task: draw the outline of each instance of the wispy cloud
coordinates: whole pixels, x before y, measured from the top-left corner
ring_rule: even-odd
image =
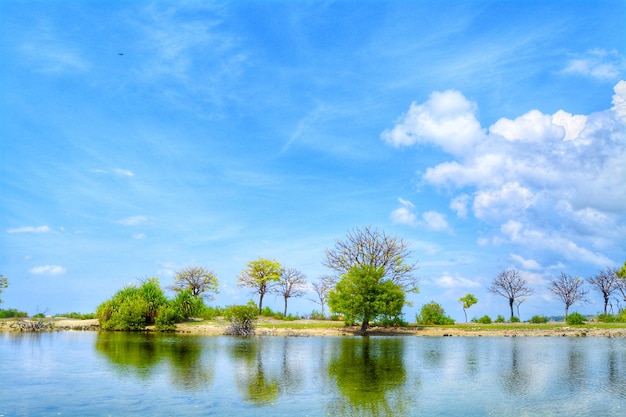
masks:
[[[35,70],[41,72],[57,74],[82,72],[87,70],[90,65],[83,57],[78,48],[70,41],[63,39],[62,35],[63,31],[53,27],[47,23],[41,23],[29,32],[19,48],[19,51],[28,59]]]
[[[119,168],[116,168],[108,170],[100,169],[92,169],[91,172],[98,174],[109,175],[113,175],[122,177],[126,177],[130,178],[135,176],[134,172],[130,170],[126,169]]]
[[[588,51],[584,54],[569,61],[563,72],[580,75],[604,81],[614,81],[618,79],[626,68],[626,59],[616,50],[607,51],[602,49],[593,49]]]
[[[14,233],[43,233],[50,232],[51,229],[46,225],[42,226],[37,226],[35,227],[31,226],[27,226],[7,229],[6,232],[11,234]]]
[[[141,215],[136,215],[138,216],[132,216],[117,220],[114,222],[125,226],[135,226],[147,221],[149,217]]]
[[[42,265],[44,266],[39,266],[29,269],[29,273],[37,275],[58,275],[66,273],[66,268],[58,265]]]

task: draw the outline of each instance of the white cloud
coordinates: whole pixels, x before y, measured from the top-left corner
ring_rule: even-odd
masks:
[[[419,105],[414,102],[410,105],[408,112],[404,115],[393,129],[384,131],[381,136],[385,141],[397,147],[402,146],[408,146],[418,143],[431,143],[439,146],[445,151],[454,155],[463,155],[477,141],[483,138],[484,134],[476,117],[476,104],[467,100],[460,92],[449,90],[444,92],[434,92],[424,104]]]
[[[470,196],[466,194],[461,194],[453,199],[450,203],[450,208],[457,213],[458,218],[466,218],[468,209],[468,203],[470,199]]]
[[[445,288],[471,288],[480,287],[481,285],[477,282],[471,280],[460,276],[456,274],[452,276],[446,272],[440,277],[434,279],[433,282],[438,286]]]
[[[149,219],[145,216],[141,215],[136,215],[138,216],[132,216],[115,221],[115,223],[121,224],[125,226],[134,226],[142,223],[148,220]]]
[[[58,275],[62,274],[66,272],[66,268],[61,266],[55,265],[42,265],[44,266],[39,266],[29,269],[30,273],[38,275]]]
[[[523,268],[526,269],[537,270],[541,269],[541,265],[536,261],[531,259],[525,259],[521,256],[516,254],[510,254],[510,257]]]
[[[626,60],[616,50],[608,51],[600,49],[592,49],[582,56],[570,60],[564,70],[565,73],[570,73],[594,78],[605,81],[611,81],[617,79],[620,75],[622,71],[626,66]]]
[[[433,211],[423,212],[420,219],[414,205],[412,202],[399,198],[398,200],[401,204],[401,206],[391,212],[390,217],[393,223],[398,224],[404,224],[413,227],[422,227],[434,231],[451,231],[451,228],[446,219],[446,215]]]
[[[108,175],[112,175],[124,177],[133,177],[135,176],[134,172],[131,171],[126,169],[119,168],[115,168],[111,170],[96,169],[92,169],[91,172],[98,174]]]
[[[515,141],[536,142],[543,141],[547,139],[562,139],[565,135],[565,129],[561,126],[553,124],[553,118],[549,115],[545,115],[537,110],[533,110],[513,120],[504,118],[500,119],[488,129],[491,134],[499,135],[510,141]]]
[[[51,229],[46,225],[42,226],[39,226],[35,227],[31,226],[27,226],[15,228],[7,229],[6,233],[45,233],[50,231]]]
[[[446,219],[446,215],[433,211],[428,211],[424,213],[423,212],[422,217],[423,223],[426,228],[430,230],[437,231],[450,231],[450,227]]]
[[[136,234],[132,236],[134,240],[135,239],[138,240],[142,240],[146,238],[146,235],[143,233],[138,233],[140,234]]]
[[[533,204],[534,197],[531,191],[526,188],[520,186],[516,181],[512,183],[507,183],[498,188],[480,190],[475,195],[473,205],[473,210],[476,217],[480,219],[498,222],[511,217],[518,216]]]

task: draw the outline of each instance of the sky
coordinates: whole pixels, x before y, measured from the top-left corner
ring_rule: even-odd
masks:
[[[224,306],[258,299],[249,289],[237,287],[237,278],[248,262],[263,256],[304,273],[311,282],[332,272],[323,266],[326,251],[351,230],[368,226],[408,241],[421,292],[409,295],[404,319],[412,322],[421,305],[435,300],[456,320],[465,321],[458,299],[470,292],[480,301],[467,312],[469,317],[509,315],[507,300],[486,290],[499,272],[515,268],[535,291],[519,308],[522,321],[534,315],[562,315],[565,306],[547,290],[550,280],[561,273],[587,278],[608,267],[623,265],[626,255],[626,1],[232,1],[0,1],[0,272],[9,279],[0,307],[50,314],[91,311],[126,285],[156,276],[165,288],[184,267],[202,266],[216,273],[220,292],[210,304]],[[319,309],[313,293],[289,301],[288,313],[306,314]],[[569,308],[590,315],[602,311],[602,296],[591,289],[589,303]],[[281,312],[282,297],[267,296],[263,304]]]

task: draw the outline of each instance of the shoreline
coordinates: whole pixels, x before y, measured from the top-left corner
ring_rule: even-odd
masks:
[[[577,327],[572,327],[565,324],[556,326],[531,328],[505,324],[494,324],[492,329],[484,326],[473,326],[469,323],[450,326],[414,326],[390,328],[370,327],[366,333],[370,336],[468,337],[621,337],[626,338],[626,324],[622,327],[601,327],[590,324]],[[293,327],[289,327],[288,322],[265,319],[260,319],[255,330],[256,336],[309,337],[316,336],[359,336],[359,326],[348,327],[337,321],[337,327],[315,327],[315,323],[323,323],[327,325],[328,321],[298,320]],[[228,326],[228,322],[206,322],[191,321],[178,324],[173,334],[208,336],[222,336]],[[100,331],[97,319],[80,320],[60,318],[49,320],[54,325],[52,331]],[[8,319],[0,321],[0,332],[19,332],[19,329],[10,327],[13,320]],[[296,324],[309,324],[312,326],[303,328]],[[148,326],[147,332],[153,331],[152,326]]]

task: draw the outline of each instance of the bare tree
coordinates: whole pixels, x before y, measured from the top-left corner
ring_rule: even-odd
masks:
[[[552,293],[560,298],[565,303],[565,321],[567,321],[568,311],[570,306],[577,302],[587,302],[586,295],[588,294],[588,290],[583,289],[584,281],[580,278],[562,273],[550,282],[549,289]]]
[[[188,289],[192,292],[193,296],[205,298],[207,300],[211,300],[214,298],[213,294],[218,293],[218,280],[215,274],[203,267],[188,267],[177,272],[175,279],[174,284],[168,287],[171,290],[178,292]]]
[[[318,279],[318,281],[311,284],[318,298],[316,299],[309,299],[318,304],[320,304],[322,317],[325,317],[325,307],[330,291],[335,287],[336,281],[334,277],[330,276],[323,276]]]
[[[283,315],[287,317],[287,308],[288,298],[295,297],[300,297],[305,293],[306,283],[306,276],[301,272],[292,268],[282,269],[279,280],[272,289],[272,291],[284,297],[284,311]]]
[[[341,275],[345,275],[354,267],[370,267],[377,270],[382,269],[386,278],[402,287],[404,291],[418,292],[418,278],[412,274],[417,268],[417,263],[407,263],[410,255],[409,246],[407,242],[394,236],[388,235],[368,226],[363,229],[356,228],[348,232],[344,241],[336,241],[334,249],[327,249],[324,265]]]
[[[533,288],[528,287],[526,282],[516,270],[508,270],[499,273],[488,289],[489,292],[499,295],[507,299],[509,303],[511,314],[511,320],[514,316],[514,307],[515,300],[521,297],[532,295],[534,292]]]
[[[616,289],[618,289],[617,274],[617,270],[610,267],[600,271],[595,275],[586,279],[596,290],[602,294],[604,301],[604,315],[608,314],[607,313],[607,307],[609,302],[609,298]]]

